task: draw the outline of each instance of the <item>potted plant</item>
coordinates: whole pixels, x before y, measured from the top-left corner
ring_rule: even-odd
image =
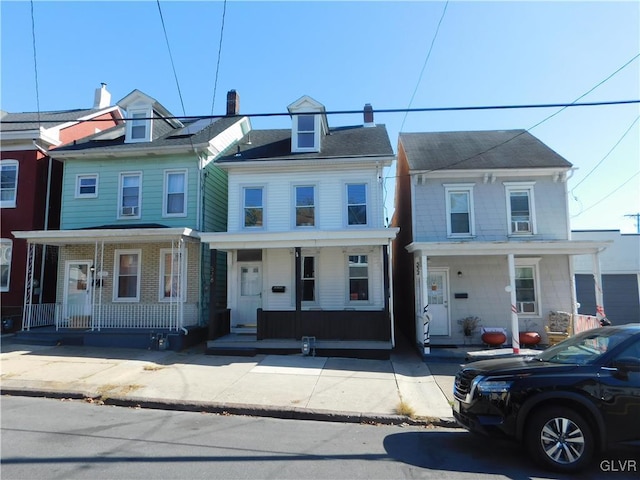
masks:
[[[481,325],[481,319],[476,316],[469,316],[462,319],[458,320],[458,324],[461,326],[461,330],[465,337],[465,340],[471,337]]]
[[[521,346],[535,346],[540,342],[541,338],[540,334],[536,331],[532,329],[538,325],[530,319],[524,319],[524,330],[519,333],[519,342]]]

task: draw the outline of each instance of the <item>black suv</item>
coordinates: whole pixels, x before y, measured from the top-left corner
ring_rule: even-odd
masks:
[[[621,326],[609,326],[582,332],[536,355],[482,360],[462,365],[455,378],[453,414],[457,422],[470,431],[506,436],[524,443],[534,459],[548,468],[565,472],[578,470],[590,463],[594,451],[602,451],[613,444],[640,441],[640,323]]]

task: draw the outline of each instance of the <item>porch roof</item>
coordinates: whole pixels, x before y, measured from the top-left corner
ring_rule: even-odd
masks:
[[[16,239],[26,239],[28,243],[47,245],[91,244],[96,242],[103,241],[110,243],[122,242],[133,243],[140,243],[176,240],[178,238],[198,240],[198,232],[189,228],[158,228],[138,228],[104,229],[60,230],[16,231],[12,232]]]
[[[440,242],[413,242],[405,248],[410,252],[420,252],[424,255],[431,256],[453,256],[504,255],[510,254],[521,255],[574,255],[595,254],[607,248],[613,242],[609,241],[588,241],[554,240],[549,241],[533,240],[531,241],[502,241],[486,242],[464,241]]]
[[[378,229],[346,230],[308,230],[277,232],[239,232],[199,233],[202,242],[211,244],[209,248],[223,250],[276,248],[309,247],[360,246],[386,245],[397,236],[399,228],[382,228]]]

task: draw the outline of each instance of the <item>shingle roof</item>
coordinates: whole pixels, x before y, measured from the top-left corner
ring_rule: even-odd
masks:
[[[151,151],[156,151],[166,147],[198,145],[207,142],[237,122],[243,117],[223,117],[216,119],[212,123],[193,134],[181,134],[182,128],[174,128],[167,122],[159,120],[154,120],[153,127],[153,138],[152,142],[125,143],[125,125],[123,124],[101,132],[73,143],[56,148],[55,152],[85,152],[98,153],[102,150],[121,151],[147,149]]]
[[[405,150],[410,170],[445,170],[490,169],[549,168],[557,167],[568,168],[573,165],[525,130],[496,130],[489,131],[440,132],[432,133],[400,133],[400,141]]]
[[[316,160],[326,158],[357,156],[383,156],[394,155],[385,125],[377,125],[372,127],[354,126],[342,127],[330,129],[328,135],[321,137],[321,152],[292,153],[291,148],[291,129],[253,130],[239,142],[240,150],[221,158],[218,163],[226,163],[250,161],[268,161],[290,159],[303,159]]]
[[[1,124],[0,129],[3,131],[25,131],[38,129],[41,126],[48,129],[67,123],[92,114],[97,113],[105,109],[74,109],[74,110],[35,112],[28,112],[16,113],[4,112],[0,120]],[[6,122],[22,122],[20,123],[4,123]]]

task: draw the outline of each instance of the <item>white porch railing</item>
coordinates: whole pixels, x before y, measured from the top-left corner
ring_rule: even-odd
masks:
[[[78,328],[95,330],[112,328],[127,329],[138,329],[157,328],[174,330],[198,324],[198,304],[186,303],[182,305],[182,316],[179,304],[163,303],[161,304],[108,304],[89,306],[82,306],[58,304],[33,304],[27,305],[24,311],[23,330],[28,330],[33,327],[52,326],[58,328]]]

